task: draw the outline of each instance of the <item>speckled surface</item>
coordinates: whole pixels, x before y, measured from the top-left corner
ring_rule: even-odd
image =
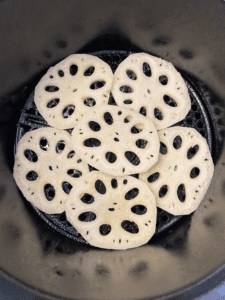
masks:
[[[225,137],[224,120],[225,92],[224,57],[225,24],[224,20],[225,8],[223,1],[173,1],[153,0],[148,2],[126,1],[98,1],[98,6],[89,1],[68,1],[66,6],[64,1],[32,1],[5,1],[0,3],[0,36],[1,40],[0,53],[0,237],[0,269],[21,282],[37,291],[66,299],[118,299],[163,298],[167,294],[174,298],[183,289],[189,286],[193,292],[198,281],[211,274],[225,263],[224,249],[225,245],[224,227],[225,223],[225,157],[223,142]],[[71,240],[49,227],[23,199],[12,177],[14,138],[21,108],[37,82],[49,67],[70,54],[114,49],[129,51],[145,51],[171,61],[176,67],[191,75],[193,83],[197,83],[199,96],[205,99],[204,104],[209,115],[213,139],[213,158],[216,165],[212,183],[203,202],[191,218],[186,219],[169,231],[152,240],[149,244],[139,248],[125,251],[114,251],[100,250]],[[212,275],[211,282],[217,283]]]

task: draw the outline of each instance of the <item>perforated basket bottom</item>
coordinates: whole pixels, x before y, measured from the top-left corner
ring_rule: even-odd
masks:
[[[187,86],[191,101],[191,109],[186,118],[182,121],[174,125],[195,128],[207,141],[211,152],[212,150],[212,137],[208,114],[207,113],[201,100],[188,80],[187,75],[183,76],[182,71],[181,73]],[[26,132],[42,127],[48,126],[47,122],[42,117],[39,113],[34,103],[34,91],[28,98],[23,109],[22,109],[20,118],[17,126],[15,146],[15,152],[18,142]],[[59,214],[46,214],[33,206],[39,216],[53,228],[62,234],[63,234],[70,238],[80,242],[87,243],[77,231],[66,219],[65,213]],[[113,71],[114,72],[120,63],[128,56],[133,53],[124,51],[101,51],[99,52],[89,53],[96,56],[97,56],[110,65]],[[181,216],[174,216],[159,208],[157,210],[157,218],[156,235],[169,228],[183,217]],[[111,96],[109,104],[113,104],[113,100]],[[90,171],[94,168],[90,167]]]

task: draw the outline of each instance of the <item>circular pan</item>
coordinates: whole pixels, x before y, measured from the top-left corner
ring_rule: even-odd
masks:
[[[191,109],[185,119],[172,126],[179,126],[195,128],[202,136],[206,138],[208,144],[211,152],[212,152],[212,136],[208,114],[201,99],[190,82],[187,73],[185,76],[180,72],[183,77],[187,87],[191,101]],[[23,109],[22,109],[16,133],[15,152],[17,144],[25,132],[42,127],[49,126],[39,113],[34,103],[34,91],[27,100]],[[71,239],[87,244],[88,244],[75,228],[67,221],[65,213],[59,214],[47,214],[39,210],[34,205],[33,207],[39,216],[54,229]],[[104,61],[109,64],[114,73],[120,63],[133,52],[105,50],[107,51],[101,51],[89,53],[89,54],[97,56]],[[157,211],[157,216],[156,235],[168,229],[177,222],[182,219],[182,216],[174,216],[163,210],[158,208]],[[115,105],[115,102],[111,94],[108,104]],[[90,167],[91,172],[94,168]],[[138,175],[134,177],[138,177]]]

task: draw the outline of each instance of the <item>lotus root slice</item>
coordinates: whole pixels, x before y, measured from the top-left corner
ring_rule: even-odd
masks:
[[[70,145],[70,134],[66,131],[48,127],[49,128],[41,128],[26,133],[18,143],[14,167],[14,178],[18,186],[27,200],[31,202],[35,206],[46,213],[51,214],[62,213],[65,209],[65,205],[72,188],[85,174],[89,173],[88,165],[77,155]]]
[[[140,246],[148,242],[154,233],[156,226],[156,208],[155,197],[146,184],[139,180],[130,176],[113,177],[113,176],[99,172],[94,171],[83,177],[71,192],[67,204],[66,215],[68,220],[92,246],[109,249],[123,250]]]
[[[140,174],[139,178],[145,182],[153,192],[156,197],[157,206],[166,211],[174,215],[187,215],[195,211],[203,199],[210,184],[213,174],[214,166],[208,145],[205,138],[203,138],[194,128],[176,127],[169,128],[159,131],[160,149],[159,161],[151,168],[147,172]]]
[[[88,111],[92,107],[97,107],[103,104],[107,104],[113,81],[113,74],[109,65],[97,57],[85,54],[75,54],[68,57],[53,67],[50,68],[37,85],[35,89],[34,101],[40,113],[48,123],[50,125],[56,128],[63,129],[74,128],[74,122],[79,119],[81,115]]]
[[[137,53],[129,56],[119,65],[114,75],[114,79],[112,93],[117,104],[117,105],[129,108],[151,118],[155,125],[157,130],[166,128],[184,119],[191,108],[191,102],[185,82],[180,74],[171,63],[164,60],[145,53]]]
[[[107,105],[103,105],[97,109],[93,108],[90,113],[83,115],[79,122],[72,132],[72,146],[80,157],[90,165],[101,171],[112,175],[119,176],[133,174],[146,171],[157,162],[159,151],[159,143],[157,130],[151,120],[135,112],[122,107]]]

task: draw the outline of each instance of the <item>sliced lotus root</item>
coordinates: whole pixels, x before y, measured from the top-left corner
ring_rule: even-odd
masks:
[[[123,250],[140,246],[148,242],[154,233],[156,226],[156,208],[155,197],[146,184],[135,178],[128,176],[114,177],[104,173],[94,171],[83,177],[71,192],[67,201],[66,214],[68,220],[91,245],[102,248]]]
[[[121,63],[114,74],[114,80],[112,92],[117,105],[129,108],[151,118],[158,130],[161,129],[166,128],[184,119],[191,108],[191,102],[186,85],[179,72],[178,73],[171,63],[156,57],[143,53],[139,53],[137,54],[132,54]]]
[[[158,161],[159,145],[158,134],[151,120],[137,113],[122,107],[107,105],[103,105],[97,108],[93,108],[90,113],[84,114],[73,131],[71,141],[73,147],[79,156],[86,162],[100,171],[117,176],[133,174],[146,171]]]
[[[146,173],[140,174],[139,178],[148,184],[148,185],[155,195],[157,206],[166,211],[174,215],[186,215],[196,210],[206,193],[211,181],[213,175],[214,167],[211,155],[206,141],[194,128],[175,127],[159,131],[160,147],[160,153],[158,162],[149,170]]]
[[[34,98],[35,103],[39,112],[50,125],[56,128],[65,129],[74,128],[74,121],[80,117],[84,113],[89,111],[90,107],[102,105],[108,103],[109,95],[112,86],[113,76],[110,66],[100,59],[92,55],[80,54],[74,54],[65,59],[53,67],[52,66],[42,78],[36,87]]]
[[[69,194],[72,188],[85,174],[89,173],[88,165],[79,158],[71,147],[70,144],[70,135],[67,131],[51,128],[40,128],[26,133],[18,143],[14,167],[14,177],[17,184],[27,200],[33,204],[39,209],[49,214],[62,213],[65,209],[65,205]]]

